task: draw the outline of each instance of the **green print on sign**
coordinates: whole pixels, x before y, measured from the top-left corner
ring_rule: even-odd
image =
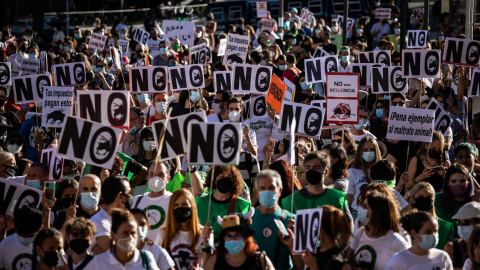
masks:
[[[32,259],[32,254],[26,253],[22,253],[15,257],[15,258],[12,263],[12,269],[15,270],[24,270],[31,269]]]
[[[373,269],[376,263],[376,259],[377,255],[375,250],[372,246],[368,245],[363,245],[360,249],[359,248],[355,254],[355,259],[362,269]]]
[[[154,230],[157,229],[164,223],[166,215],[165,211],[162,207],[155,205],[151,205],[142,210],[146,212],[149,219],[150,226],[150,230]]]

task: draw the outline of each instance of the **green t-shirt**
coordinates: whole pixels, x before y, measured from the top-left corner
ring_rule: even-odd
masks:
[[[307,198],[302,195],[302,192],[306,192],[306,187],[303,189],[295,192],[294,194],[293,213],[296,213],[297,210],[317,208],[324,205],[331,205],[339,209],[344,210],[344,206],[346,201],[346,195],[341,191],[331,188],[327,188],[324,193],[319,195],[314,198]],[[291,208],[291,199],[292,195],[289,195],[282,200],[282,206],[287,209]]]
[[[373,183],[379,183],[387,185],[390,189],[395,189],[395,180],[374,180]]]
[[[444,246],[451,235],[452,237],[451,241],[455,240],[453,238],[454,228],[452,223],[444,220],[440,218],[438,218],[438,227],[439,241],[435,248],[442,250],[443,250]]]
[[[330,41],[338,47],[336,48],[341,48],[343,42],[343,38],[341,34],[330,34]]]
[[[258,206],[252,219],[252,224],[248,226],[255,231],[254,238],[260,250],[265,251],[277,270],[286,270],[291,269],[293,265],[288,247],[278,241],[278,228],[273,219],[281,220],[281,214],[282,210],[279,206],[274,213],[266,215],[259,212]],[[284,225],[288,227],[288,219],[294,219],[296,216],[285,210]],[[280,245],[278,251],[276,264],[274,264],[276,245]]]
[[[435,194],[435,199],[434,206],[436,215],[440,218],[451,223],[453,223],[453,219],[452,218],[464,204],[465,203],[454,202],[453,206],[453,210],[451,212],[447,212],[443,207],[442,202],[442,193],[440,192]]]
[[[222,229],[221,228],[217,221],[217,216],[223,217],[228,215],[229,213],[231,203],[231,199],[221,202],[217,201],[212,195],[210,214],[207,220],[208,211],[209,199],[209,195],[205,195],[196,198],[196,202],[198,215],[201,225],[205,225],[208,219],[213,229],[215,242],[217,242],[217,239]],[[244,214],[248,212],[250,208],[251,203],[237,196],[234,208],[233,213],[239,213]]]
[[[182,183],[184,180],[184,176],[179,173],[177,173],[169,182],[166,186],[166,190],[172,193],[181,188],[182,187]]]

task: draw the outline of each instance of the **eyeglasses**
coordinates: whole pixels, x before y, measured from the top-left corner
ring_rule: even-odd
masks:
[[[403,102],[392,102],[392,105],[395,106],[404,106],[405,102],[401,101]]]
[[[227,241],[237,240],[241,240],[243,239],[243,235],[239,234],[236,234],[232,235],[228,234],[226,235],[225,235],[224,239]]]
[[[95,65],[98,67],[96,68],[104,68],[104,66],[102,65],[97,65],[99,64]]]
[[[335,142],[339,144],[343,143],[342,142],[342,140],[340,139],[336,140],[333,140],[333,142]]]

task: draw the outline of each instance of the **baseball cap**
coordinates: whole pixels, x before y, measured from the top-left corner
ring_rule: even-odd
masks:
[[[343,46],[342,48],[341,46],[340,52],[344,52],[345,51],[350,52],[350,48],[347,46]]]
[[[292,8],[291,7],[290,12],[293,12],[298,13],[298,9],[296,8]]]
[[[466,204],[461,207],[458,211],[452,218],[455,219],[463,219],[480,218],[480,203],[478,202],[473,201]]]

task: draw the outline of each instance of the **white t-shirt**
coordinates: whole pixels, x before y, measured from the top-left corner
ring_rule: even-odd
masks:
[[[157,264],[157,266],[161,269],[170,269],[170,268],[175,266],[175,264],[168,253],[165,249],[157,245],[151,245],[146,242],[145,242],[143,249],[144,250],[150,251],[153,255]]]
[[[472,261],[468,258],[467,258],[462,269],[463,270],[471,270],[473,266],[473,265]]]
[[[159,44],[161,41],[160,39],[154,40],[150,38],[147,42],[147,46],[149,47],[150,54],[153,58],[154,57],[160,54],[160,49]]]
[[[384,270],[399,270],[406,269],[413,270],[436,269],[440,269],[453,270],[452,262],[449,256],[445,251],[434,248],[429,250],[430,254],[422,256],[414,255],[410,250],[406,249],[394,255],[388,262]]]
[[[384,236],[377,238],[371,238],[366,235],[364,226],[355,231],[351,241],[350,249],[351,248],[356,251],[354,253],[355,261],[361,266],[367,264],[373,267],[372,270],[382,270],[393,255],[401,251],[410,247],[409,243],[398,233],[390,231]]]
[[[159,243],[156,241],[158,237],[159,228],[164,224],[167,218],[168,209],[170,200],[172,193],[164,190],[164,195],[159,197],[155,198],[148,196],[149,193],[145,193],[141,195],[134,197],[132,207],[134,208],[138,208],[146,212],[150,226],[148,234],[148,238],[152,240],[155,244]],[[143,196],[141,200],[137,205],[137,200],[141,197],[139,196]],[[148,208],[148,214],[146,211]]]
[[[352,205],[351,207],[356,210],[357,210],[358,207],[357,202],[357,198],[361,191],[361,187],[364,185],[368,184],[368,183],[367,179],[363,170],[354,168],[350,168],[348,171],[349,174],[348,179],[349,183],[347,191],[347,194],[353,195],[353,200]]]
[[[112,252],[112,248],[110,250],[101,254],[95,256],[88,264],[84,269],[87,270],[96,270],[100,269],[105,270],[110,270],[121,269],[119,270],[132,269],[136,270],[139,269],[144,269],[143,264],[142,258],[139,250],[135,248],[135,253],[133,258],[128,262],[124,265],[118,261]],[[146,252],[150,262],[150,270],[155,270],[159,269],[153,256],[151,252],[147,251]]]
[[[22,245],[17,238],[17,234],[15,233],[5,238],[0,244],[0,269],[10,270],[23,269],[27,269],[31,267],[32,263],[32,259],[33,243],[27,246]]]
[[[90,246],[89,251],[91,251],[91,248],[97,243],[96,239],[102,236],[106,236],[110,237],[111,235],[112,218],[111,217],[104,209],[102,209],[90,218],[90,221],[95,224],[96,228],[96,233],[93,240],[91,245]]]
[[[376,139],[376,136],[375,136],[371,133],[369,131],[365,131],[365,133],[361,135],[356,135],[352,133],[351,134],[354,139],[355,142],[357,146],[361,139],[363,139],[365,137],[371,137],[375,139]]]
[[[250,140],[251,140],[253,146],[258,146],[257,143],[256,138],[256,134],[251,128],[249,132],[250,136]],[[243,125],[242,128],[242,148],[245,152],[246,151],[248,146],[246,136],[243,135]]]
[[[215,113],[208,115],[207,118],[207,122],[210,123],[217,123],[221,122],[219,118],[219,115]],[[224,124],[229,122],[229,119],[222,119]]]

